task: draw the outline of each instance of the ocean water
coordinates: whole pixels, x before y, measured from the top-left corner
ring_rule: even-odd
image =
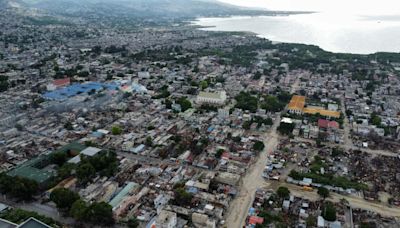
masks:
[[[325,13],[313,13],[309,14],[301,14],[285,16],[269,16],[247,17],[213,18],[200,18],[192,23],[196,25],[205,26],[204,30],[219,31],[241,31],[252,32],[270,40],[280,42],[309,44],[316,45],[327,51],[346,53],[368,54],[378,52],[400,52],[400,15],[375,16]]]

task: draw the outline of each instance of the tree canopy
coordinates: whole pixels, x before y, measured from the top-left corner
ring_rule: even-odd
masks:
[[[283,199],[287,199],[290,195],[290,192],[288,188],[286,187],[281,186],[281,187],[278,188],[277,191],[278,196]]]
[[[192,200],[193,196],[192,194],[187,192],[183,187],[178,187],[180,188],[175,189],[174,193],[175,195],[175,203],[180,206],[186,206],[190,205]]]
[[[68,189],[64,188],[57,188],[52,191],[50,195],[50,200],[54,202],[56,204],[57,208],[61,209],[70,210],[71,207],[74,202],[80,198],[80,196],[76,193]]]
[[[318,194],[325,199],[325,198],[329,197],[329,190],[327,188],[323,187],[319,187],[318,190]]]
[[[265,147],[264,143],[261,141],[256,141],[253,146],[253,150],[258,151],[258,152],[262,151]]]
[[[332,202],[326,202],[325,203],[322,208],[322,216],[325,220],[330,221],[336,221],[336,209]]]
[[[258,107],[258,98],[251,95],[250,93],[241,91],[235,98],[236,102],[237,102],[235,107],[244,110],[248,110],[253,113],[257,111]]]
[[[117,126],[113,126],[111,131],[113,135],[119,135],[123,132],[122,131],[121,127]]]
[[[177,102],[181,107],[182,112],[184,112],[189,109],[192,108],[192,105],[190,101],[186,98],[183,97],[179,99],[178,98]]]
[[[3,193],[8,194],[19,199],[24,200],[28,200],[32,199],[33,195],[37,193],[39,189],[39,185],[36,181],[25,178],[19,177],[13,177],[9,176],[6,174],[2,173],[1,175],[0,173],[0,191]]]

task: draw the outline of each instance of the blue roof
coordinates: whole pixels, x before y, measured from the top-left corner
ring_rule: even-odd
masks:
[[[77,95],[83,93],[87,93],[91,91],[91,90],[95,90],[98,91],[104,88],[104,89],[111,90],[115,90],[119,87],[116,84],[112,83],[109,84],[96,82],[87,82],[89,83],[79,84],[73,84],[69,86],[61,88],[57,90],[50,92],[45,93],[43,96],[48,99],[55,100],[59,100],[61,101]]]
[[[95,131],[97,132],[93,132],[92,131],[91,136],[98,138],[100,138],[104,135],[100,132]]]
[[[207,130],[208,132],[212,132],[214,129],[213,125],[212,127],[211,125]]]
[[[186,190],[190,193],[196,194],[198,191],[199,190],[195,187],[190,187]]]
[[[249,214],[252,215],[256,214],[255,213],[255,208],[251,207],[249,210]]]

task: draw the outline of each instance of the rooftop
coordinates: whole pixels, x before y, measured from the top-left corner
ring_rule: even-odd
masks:
[[[93,90],[98,91],[104,88],[105,89],[111,90],[115,90],[119,87],[115,84],[107,84],[96,82],[88,82],[90,83],[80,84],[75,84],[50,92],[45,93],[43,96],[48,99],[61,101],[69,98],[83,93],[87,93]]]
[[[8,175],[13,176],[17,176],[34,180],[39,183],[43,183],[55,175],[55,173],[48,170],[41,169],[36,167],[39,164],[47,159],[47,155],[42,155],[38,157],[24,163],[9,172],[8,171]]]
[[[200,92],[198,96],[199,97],[209,98],[214,99],[224,99],[224,95],[222,94],[225,92]]]
[[[312,108],[304,108],[303,112],[309,114],[316,114],[318,113],[323,116],[329,117],[340,118],[340,112],[336,111],[332,111],[323,109],[324,108],[318,108],[314,107]]]
[[[305,106],[305,102],[306,98],[307,97],[303,96],[294,95],[291,100],[288,106],[288,109],[293,110],[303,110],[304,106]]]

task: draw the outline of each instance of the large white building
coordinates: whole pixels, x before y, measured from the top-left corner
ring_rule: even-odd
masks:
[[[198,96],[197,95],[196,103],[200,104],[219,105],[224,105],[227,99],[227,96],[225,91],[220,91],[218,92],[200,92]]]

